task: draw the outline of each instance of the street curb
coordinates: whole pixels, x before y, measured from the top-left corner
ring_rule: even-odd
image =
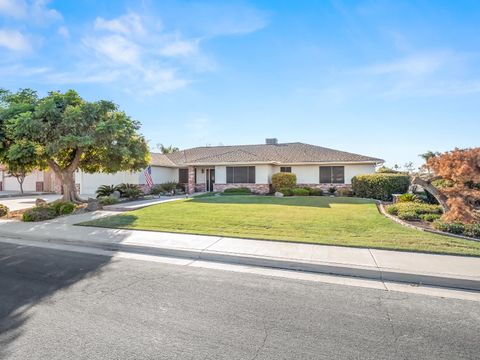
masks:
[[[226,263],[300,271],[315,273],[328,274],[396,282],[472,290],[480,291],[480,279],[475,278],[446,276],[424,273],[407,273],[386,268],[350,265],[345,265],[336,263],[299,261],[277,258],[250,256],[232,253],[217,252],[205,250],[196,250],[176,248],[165,248],[131,244],[118,244],[80,240],[70,241],[57,238],[39,238],[35,236],[21,236],[1,231],[0,236],[0,242],[2,237],[65,245],[88,247],[111,251],[117,251],[157,256],[161,256]]]

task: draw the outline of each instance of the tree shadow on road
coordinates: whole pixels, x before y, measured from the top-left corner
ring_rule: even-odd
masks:
[[[101,272],[103,267],[111,261],[111,257],[95,255],[87,255],[78,253],[22,246],[4,243],[0,243],[0,358],[5,358],[17,339],[22,336],[22,328],[34,313],[33,307],[42,301],[46,301],[56,293],[87,277],[94,276]]]

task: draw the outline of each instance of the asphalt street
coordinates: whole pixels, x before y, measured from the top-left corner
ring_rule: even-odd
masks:
[[[480,303],[476,302],[315,282],[166,264],[22,246],[0,243],[0,359],[321,359],[480,359]]]

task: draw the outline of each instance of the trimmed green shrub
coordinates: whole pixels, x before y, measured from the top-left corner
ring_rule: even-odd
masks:
[[[313,188],[309,190],[310,196],[321,196],[323,195],[323,191],[324,190],[320,189]]]
[[[135,198],[139,197],[145,193],[142,190],[139,185],[135,184],[126,183],[122,183],[115,188],[120,192],[121,196],[121,197],[130,198]]]
[[[292,189],[296,186],[297,179],[295,174],[293,173],[289,173],[279,172],[281,173],[276,173],[272,175],[272,186],[275,191],[279,191],[279,189],[283,189],[287,188]]]
[[[34,207],[25,211],[23,214],[22,218],[24,222],[32,222],[49,220],[55,218],[57,215],[55,209],[49,206],[42,206],[38,207]]]
[[[71,202],[61,200],[57,200],[47,205],[55,211],[56,215],[65,215],[70,214],[75,210],[75,206],[76,205]]]
[[[97,198],[110,196],[111,195],[116,191],[118,190],[117,186],[111,185],[101,185],[96,191],[96,196]]]
[[[354,196],[354,193],[352,189],[348,188],[339,188],[336,190],[337,196],[350,197]]]
[[[387,201],[391,200],[394,193],[406,193],[410,184],[410,176],[405,174],[383,173],[376,173],[374,174],[358,175],[352,178],[352,188],[356,196],[360,197],[377,199]]]
[[[310,194],[310,193],[307,189],[301,188],[294,188],[292,191],[293,195],[296,196],[309,196]]]
[[[144,195],[144,193],[140,187],[131,187],[124,189],[122,193],[122,197],[130,199],[135,199],[140,197]]]
[[[164,191],[165,192],[171,192],[177,188],[177,183],[175,182],[168,182],[160,184],[160,185]]]
[[[445,222],[441,220],[438,220],[433,222],[433,227],[438,230],[459,235],[464,233],[465,227],[465,225],[461,223],[456,222],[452,223]]]
[[[386,212],[389,214],[394,215],[398,215],[398,210],[399,210],[397,205],[390,205],[386,207]]]
[[[465,227],[464,231],[464,235],[471,237],[480,238],[480,223],[476,223],[472,224],[466,224]]]
[[[414,211],[404,211],[398,213],[398,218],[402,219],[403,220],[410,221],[419,220],[421,216]]]
[[[406,193],[401,195],[397,198],[397,202],[401,203],[408,202],[414,202],[419,200],[419,199],[416,195],[408,193]]]
[[[289,188],[281,188],[277,190],[285,196],[293,196],[293,189]]]
[[[419,218],[424,221],[431,222],[435,221],[436,220],[440,219],[441,215],[439,214],[435,214],[430,213],[426,214],[423,214],[419,215]]]
[[[151,188],[149,193],[152,195],[160,195],[164,193],[165,191],[162,185],[158,184],[156,185],[155,185]]]
[[[118,199],[111,196],[106,196],[108,197],[102,197],[98,198],[100,204],[103,205],[112,205],[118,203],[119,201]]]
[[[223,191],[224,194],[233,195],[245,195],[252,194],[252,191],[248,188],[244,187],[241,187],[237,188],[228,188]]]
[[[446,188],[451,187],[454,185],[453,181],[446,179],[435,179],[437,180],[433,180],[431,184],[435,187],[438,188]]]
[[[417,202],[406,202],[402,203],[397,203],[386,207],[386,212],[392,215],[395,215],[404,220],[417,220],[421,219],[421,215],[426,214],[431,214],[440,216],[442,214],[442,210],[441,206],[428,204]],[[415,213],[415,216],[411,215]]]
[[[75,204],[71,203],[67,203],[67,204],[62,205],[59,210],[59,215],[66,215],[70,214],[74,212],[76,207]]]
[[[0,204],[0,217],[2,217],[7,216],[9,212],[9,208],[6,206],[2,204]]]
[[[328,191],[331,195],[336,194],[334,193],[338,190],[337,189],[336,187],[329,187]]]

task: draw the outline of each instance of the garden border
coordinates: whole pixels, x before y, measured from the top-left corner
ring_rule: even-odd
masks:
[[[437,234],[444,236],[451,237],[478,242],[480,242],[480,239],[465,236],[456,234],[448,233],[433,229],[429,229],[414,225],[406,222],[386,212],[384,206],[386,204],[380,201],[376,201],[380,213],[390,219],[406,227],[418,230],[432,233]]]

